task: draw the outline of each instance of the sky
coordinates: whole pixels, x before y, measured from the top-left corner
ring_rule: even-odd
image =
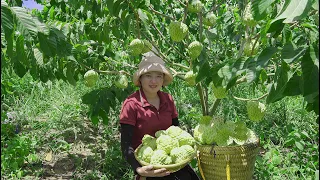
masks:
[[[34,1],[36,0],[23,0],[22,8],[23,7],[25,7],[31,9],[35,9],[35,8],[41,11],[43,9],[43,5],[37,4],[38,3]]]

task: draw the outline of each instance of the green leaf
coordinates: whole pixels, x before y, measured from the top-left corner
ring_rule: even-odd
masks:
[[[14,58],[13,51],[13,44],[14,34],[13,32],[10,34],[6,34],[5,38],[7,42],[7,51],[6,51],[8,56],[13,59]]]
[[[284,46],[281,52],[281,57],[285,62],[289,64],[294,62],[295,60],[299,59],[302,54],[303,56],[303,52],[304,53],[306,49],[302,47],[298,48],[296,48],[292,41],[291,41],[284,45]]]
[[[145,12],[141,9],[139,7],[138,12],[139,18],[144,22],[148,21],[148,17]]]
[[[302,78],[303,77],[299,76],[296,72],[290,80],[289,80],[283,93],[283,95],[288,96],[294,96],[302,94],[300,87],[300,85],[302,82]]]
[[[255,79],[256,81],[257,76],[257,72],[256,74],[257,68],[256,62],[253,58],[249,58],[249,60],[248,58],[245,64],[246,64],[246,79],[248,83],[250,83],[254,81]]]
[[[296,141],[295,144],[298,149],[302,151],[303,149],[304,151],[304,148],[302,144],[300,143],[302,142]]]
[[[268,65],[268,63],[272,56],[277,52],[277,48],[275,47],[268,47],[266,48],[261,52],[257,58],[256,63],[256,64],[258,68],[262,68]]]
[[[38,30],[36,25],[32,17],[26,10],[26,9],[19,7],[12,7],[11,9],[14,15],[15,15],[15,19],[17,23],[17,30],[24,35],[29,38],[32,37],[36,37],[37,35]]]
[[[90,118],[92,122],[94,125],[98,125],[99,121],[99,120],[98,116],[91,116]]]
[[[283,23],[291,23],[294,21],[296,21],[306,17],[306,16],[310,9],[312,4],[311,5],[312,1],[310,0],[291,0],[290,2],[283,12],[275,18],[272,22],[272,23],[282,19],[284,19]]]
[[[38,18],[39,17],[32,17],[35,24],[37,28],[38,32],[40,32],[46,35],[49,35],[50,30],[49,29],[45,23],[41,22],[40,21]]]
[[[76,80],[74,79],[75,67],[73,62],[69,62],[66,67],[67,67],[66,72],[66,76],[68,81],[71,85],[76,86]]]
[[[44,54],[48,56],[53,56],[54,54],[51,50],[51,49],[48,44],[48,35],[46,35],[42,33],[39,32],[38,35],[38,37],[40,48],[43,53]]]
[[[317,58],[315,56],[311,56],[310,53],[314,54],[314,50],[313,46],[310,46],[307,50],[303,57],[301,61],[302,74],[303,82],[303,96],[306,96],[314,93],[319,91],[319,59],[315,59]]]
[[[114,7],[113,9],[114,0],[107,0],[106,3],[107,3],[107,7],[109,11],[110,15],[114,15],[113,12]]]
[[[17,56],[16,56],[14,61],[14,65],[13,67],[16,74],[21,78],[26,74],[27,70],[24,66],[25,65],[21,64]]]
[[[35,48],[33,49],[35,60],[36,58],[36,62],[38,66],[43,66],[44,62],[43,61],[43,55],[41,51],[37,48]]]
[[[285,89],[288,82],[293,75],[293,74],[290,70],[290,69],[289,65],[285,62],[283,61],[281,65],[282,66],[278,68],[276,74],[276,82],[272,84],[271,88],[270,89],[269,94],[267,97],[266,102],[267,104],[275,102],[283,98],[284,97],[283,93]]]
[[[21,35],[20,34],[17,38],[16,45],[17,59],[23,64],[24,64],[25,67],[28,67],[29,65],[30,64],[25,52],[24,43],[24,37]]]
[[[8,6],[8,4],[3,0],[1,0],[1,28],[3,28],[6,34],[10,34],[12,33],[14,28],[13,17],[11,10]]]
[[[312,4],[312,8],[318,11],[319,11],[319,0],[314,0],[314,3]]]
[[[252,1],[252,7],[253,15],[254,19],[258,21],[264,19],[267,15],[267,9],[271,7],[272,3],[276,0],[254,0],[256,1]]]

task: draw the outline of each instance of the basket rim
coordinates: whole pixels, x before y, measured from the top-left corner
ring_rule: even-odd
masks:
[[[185,160],[175,164],[165,165],[154,165],[146,162],[139,159],[137,154],[139,149],[141,148],[143,144],[141,144],[135,149],[134,154],[134,155],[136,159],[140,164],[140,165],[144,166],[151,165],[154,167],[152,168],[158,169],[163,168],[170,169],[175,168],[186,165],[188,163],[193,159],[195,158],[196,154],[196,153],[191,157]]]
[[[257,137],[255,142],[252,142],[241,145],[232,145],[224,146],[220,146],[213,144],[200,144],[197,140],[195,144],[197,145],[195,146],[205,146],[203,147],[208,146],[212,146],[214,145],[216,147],[225,148],[236,147],[234,148],[238,147],[242,147],[254,145],[258,145],[259,147],[260,143],[260,139],[261,138]]]

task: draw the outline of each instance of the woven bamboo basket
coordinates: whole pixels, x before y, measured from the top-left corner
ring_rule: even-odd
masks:
[[[256,157],[259,151],[259,138],[255,142],[243,145],[229,146],[200,145],[197,145],[197,158],[199,170],[203,180],[252,180],[253,176]]]
[[[167,165],[153,165],[154,170],[155,169],[158,169],[165,168],[172,173],[178,171],[187,165],[190,161],[196,157],[196,154],[193,155],[195,156],[192,156],[184,161],[183,161],[179,163]],[[136,149],[134,153],[134,155],[137,160],[140,164],[140,165],[145,166],[149,165],[150,164],[146,162],[139,159],[138,157],[138,153],[139,149],[143,146],[140,144]]]

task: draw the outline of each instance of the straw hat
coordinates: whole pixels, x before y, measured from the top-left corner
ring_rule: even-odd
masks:
[[[150,50],[150,52],[143,54],[143,57],[139,65],[139,70],[133,74],[133,82],[135,86],[140,86],[140,79],[139,81],[140,76],[148,72],[154,71],[161,72],[165,74],[164,79],[163,86],[166,86],[172,82],[173,78],[173,77],[169,70],[165,67],[165,63],[161,58],[157,56],[152,52]]]

